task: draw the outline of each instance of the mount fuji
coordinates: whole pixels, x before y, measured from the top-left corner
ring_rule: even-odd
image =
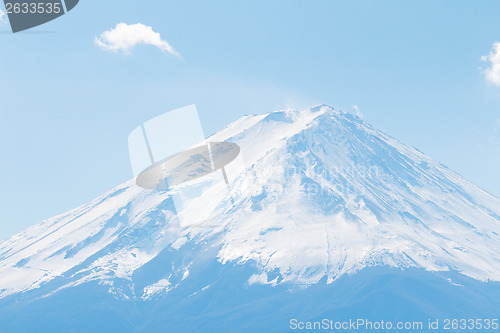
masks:
[[[303,111],[282,111],[242,117],[208,139],[215,141],[229,141],[240,145],[245,166],[214,206],[215,213],[206,226],[179,224],[171,191],[143,190],[130,180],[85,205],[36,225],[0,243],[0,332],[185,332],[277,332],[291,330],[290,321],[339,320],[362,318],[373,320],[420,320],[426,325],[429,319],[478,318],[500,318],[500,200],[424,154],[375,129],[360,118],[324,105]],[[191,214],[203,216],[206,205],[193,205]],[[202,192],[201,202],[210,203],[213,196]]]

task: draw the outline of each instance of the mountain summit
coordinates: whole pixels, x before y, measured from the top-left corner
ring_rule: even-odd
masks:
[[[176,212],[169,192],[141,189],[131,180],[83,206],[34,226],[0,243],[0,297],[13,300],[20,296],[31,299],[46,299],[77,287],[104,290],[116,299],[148,301],[183,291],[185,297],[206,292],[225,276],[243,288],[286,286],[293,289],[323,283],[330,284],[343,277],[370,267],[390,267],[428,272],[451,272],[480,281],[500,281],[500,199],[488,193],[424,154],[375,129],[356,116],[324,105],[303,111],[282,111],[243,117],[212,136],[209,140],[234,142],[240,145],[246,168],[233,182],[229,191],[217,205],[217,214],[208,227],[175,224]],[[197,207],[203,213],[204,205]]]

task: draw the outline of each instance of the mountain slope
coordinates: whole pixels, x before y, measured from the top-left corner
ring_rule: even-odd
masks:
[[[210,139],[217,141],[232,141],[240,145],[246,167],[217,206],[217,214],[210,222],[211,228],[178,224],[170,192],[142,190],[130,181],[79,208],[41,223],[0,243],[0,297],[8,299],[22,295],[31,299],[51,298],[74,288],[98,285],[119,299],[148,301],[173,294],[178,290],[189,290],[194,294],[211,289],[210,266],[219,265],[236,270],[242,284],[250,287],[259,285],[308,286],[324,281],[331,283],[343,275],[374,266],[389,266],[430,271],[454,271],[480,281],[500,281],[500,199],[494,197],[432,159],[377,130],[355,116],[323,105],[303,112],[277,112],[255,116],[247,116],[231,124]],[[199,205],[200,214],[207,208]]]

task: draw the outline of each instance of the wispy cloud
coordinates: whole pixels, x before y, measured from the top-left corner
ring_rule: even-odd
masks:
[[[99,47],[105,50],[115,52],[122,52],[129,55],[135,46],[140,44],[151,45],[156,47],[163,51],[180,58],[181,56],[167,41],[161,38],[160,33],[153,31],[152,27],[139,23],[129,25],[125,23],[118,23],[115,27],[107,31],[103,32],[100,36],[95,38],[95,44]]]
[[[359,109],[358,105],[354,105],[352,106],[356,114],[356,116],[357,116],[361,119],[363,119],[363,115]]]
[[[500,135],[500,118],[497,118],[495,122],[494,123],[492,132],[489,132],[488,135],[488,141],[492,142],[496,142],[499,139]]]
[[[7,22],[4,16],[7,14],[0,9],[0,24],[5,23]]]
[[[500,86],[500,42],[495,42],[489,55],[483,56],[482,55],[481,60],[488,62],[488,68],[484,72],[487,81],[495,85]]]

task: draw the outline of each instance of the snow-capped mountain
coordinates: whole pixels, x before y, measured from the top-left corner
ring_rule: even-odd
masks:
[[[20,294],[33,299],[46,299],[73,288],[96,286],[110,293],[116,299],[145,301],[165,297],[179,290],[189,290],[188,297],[205,292],[216,285],[221,273],[214,274],[214,267],[236,274],[238,283],[246,288],[268,285],[272,287],[300,288],[324,282],[328,284],[369,267],[392,267],[432,272],[456,272],[479,281],[500,281],[500,199],[488,193],[424,154],[375,129],[357,117],[324,105],[304,111],[282,111],[243,117],[212,136],[209,140],[235,142],[240,146],[245,168],[233,181],[230,189],[215,206],[216,213],[206,227],[179,224],[170,192],[140,189],[132,179],[85,205],[36,225],[0,243],[0,297],[8,299]],[[201,204],[196,206],[200,214],[207,208]]]
[[[253,263],[256,267],[255,274],[249,277],[249,283],[271,283],[314,284],[326,275],[330,282],[342,274],[354,272],[366,266],[381,265],[423,268],[430,271],[456,270],[475,279],[500,281],[500,200],[413,148],[407,146],[377,130],[353,115],[322,106],[301,112],[280,111],[256,116],[247,116],[231,124],[210,139],[217,141],[232,141],[240,145],[247,168],[232,185],[232,190],[221,204],[221,211],[213,228],[177,227],[174,222],[173,204],[168,192],[143,190],[130,181],[79,208],[41,223],[1,243],[0,252],[0,288],[2,296],[39,287],[58,277],[64,276],[67,282],[62,288],[96,279],[111,286],[116,278],[133,281],[133,273],[166,248],[172,248],[182,255],[183,247],[200,244],[218,249],[215,258],[222,263]],[[138,297],[146,297],[174,286],[166,276],[143,289]],[[189,262],[177,273],[185,276],[189,275]],[[277,278],[268,282],[269,272],[274,272]]]

